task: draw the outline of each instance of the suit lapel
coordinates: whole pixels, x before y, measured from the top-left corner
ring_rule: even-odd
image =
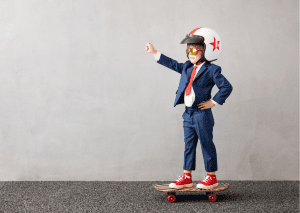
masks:
[[[194,77],[194,82],[208,67],[209,63],[205,62],[207,63],[204,63],[198,72],[195,78]]]

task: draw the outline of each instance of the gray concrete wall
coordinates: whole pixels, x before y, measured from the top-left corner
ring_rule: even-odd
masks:
[[[0,0],[0,180],[116,180],[138,181],[143,180],[175,180],[182,172],[184,147],[182,121],[183,105],[173,107],[180,75],[156,63],[155,58],[144,49],[147,42],[153,43],[155,48],[166,55],[181,62],[186,62],[185,45],[179,44],[188,32],[197,27],[209,27],[219,34],[223,43],[221,57],[214,63],[222,67],[222,72],[233,86],[233,91],[223,106],[212,107],[215,120],[214,139],[218,156],[218,180],[299,180],[299,0],[258,0],[250,1],[228,0],[217,1],[143,0],[88,0],[53,0],[37,1]],[[201,150],[199,145],[197,151],[197,166],[193,176],[195,180],[202,179],[205,173]],[[213,94],[218,90],[215,86]]]

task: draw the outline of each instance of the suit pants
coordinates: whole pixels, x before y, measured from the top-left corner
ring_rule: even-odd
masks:
[[[214,120],[211,109],[201,110],[197,108],[187,107],[182,116],[184,120],[183,122],[184,134],[185,149],[184,154],[184,163],[183,170],[195,170],[196,150],[198,139],[200,139],[200,141],[205,167],[206,172],[212,172],[217,171],[217,155],[215,146],[213,142],[213,132]]]

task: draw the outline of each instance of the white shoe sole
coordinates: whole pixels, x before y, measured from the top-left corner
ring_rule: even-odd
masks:
[[[172,183],[168,185],[170,186],[168,187],[173,188],[180,189],[185,188],[189,188],[193,187],[193,183],[189,184],[181,185],[177,185],[173,183]]]
[[[214,184],[210,186],[206,186],[202,184],[197,184],[196,188],[203,189],[210,189],[218,186],[218,183],[217,183],[215,184]]]

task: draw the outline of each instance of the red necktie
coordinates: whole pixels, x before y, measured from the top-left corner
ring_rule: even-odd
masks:
[[[196,73],[197,65],[199,65],[203,62],[199,62],[198,64],[194,66],[190,79],[188,85],[186,89],[186,95],[188,96],[190,94],[191,90],[192,83],[194,79]]]

